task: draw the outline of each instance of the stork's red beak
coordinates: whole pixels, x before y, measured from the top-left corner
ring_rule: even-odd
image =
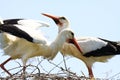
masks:
[[[61,24],[61,21],[60,23],[59,18],[60,17],[49,14],[42,13],[42,15],[46,16],[54,20],[56,24]]]
[[[73,39],[69,39],[68,42],[69,43],[71,43],[75,45],[76,47],[80,52],[81,53],[83,53],[76,39],[74,37]]]

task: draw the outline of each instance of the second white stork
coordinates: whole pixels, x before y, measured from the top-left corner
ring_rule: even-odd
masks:
[[[77,38],[77,41],[80,47],[81,51],[81,52],[77,50],[75,46],[71,44],[67,43],[65,43],[61,51],[62,54],[67,55],[71,55],[75,57],[80,59],[81,60],[86,64],[89,74],[89,75],[92,79],[94,76],[92,70],[92,66],[94,62],[107,62],[107,60],[111,58],[115,55],[120,55],[120,42],[112,41],[100,38],[92,37],[83,37],[81,38]],[[53,19],[57,25],[58,27],[59,32],[60,32],[64,29],[69,28],[69,24],[68,20],[64,17],[55,16],[50,14],[44,14],[44,13],[42,14],[48,17]],[[72,42],[71,40],[70,42]]]
[[[62,30],[58,35],[54,41],[50,44],[45,40],[46,43],[44,43],[43,38],[41,39],[41,36],[38,35],[42,35],[36,32],[38,31],[34,30],[32,29],[34,28],[27,27],[23,25],[16,23],[11,23],[11,21],[8,25],[8,23],[1,22],[2,24],[1,23],[0,28],[1,34],[0,32],[0,37],[1,41],[0,39],[1,44],[3,47],[3,49],[5,53],[3,54],[11,56],[10,57],[10,58],[6,60],[6,61],[1,64],[0,65],[1,68],[11,76],[13,75],[3,66],[7,63],[7,62],[13,59],[21,59],[23,63],[23,70],[25,73],[25,68],[27,60],[30,58],[37,56],[42,56],[49,59],[53,59],[56,55],[58,52],[62,47],[65,41],[69,41],[69,39],[72,39],[74,43],[75,47],[76,45],[79,50],[79,47],[77,43],[76,44],[76,39],[74,37],[74,33],[69,29]],[[31,43],[34,41],[29,41],[29,37],[33,39],[34,39],[34,35],[32,38],[31,36],[32,34],[27,33],[27,31],[22,29],[26,29],[33,32],[30,33],[36,34],[35,39],[37,39],[37,43]],[[25,35],[30,35],[26,37],[22,37]],[[14,19],[13,21],[15,21]],[[42,40],[42,42],[40,41]],[[27,28],[24,28],[25,27]]]

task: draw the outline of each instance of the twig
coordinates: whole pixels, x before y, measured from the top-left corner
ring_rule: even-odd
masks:
[[[36,65],[38,67],[42,62],[43,61],[45,60],[43,59],[40,61],[38,57],[37,59],[39,63]],[[36,68],[30,73],[32,73],[38,68]]]
[[[38,71],[39,76],[38,74],[39,77],[40,75],[40,70],[38,66],[32,65],[30,64],[25,67],[27,67],[31,66],[36,68]],[[31,72],[31,74],[32,74],[32,73]]]
[[[63,60],[65,67],[65,68],[67,71],[67,67],[65,57],[66,56],[62,55],[63,56]]]
[[[47,61],[50,63],[54,65],[55,67],[54,67],[47,73],[50,74],[50,72],[54,70],[56,67],[59,68],[62,70],[63,70],[63,68],[58,66],[59,65],[64,61],[62,61],[58,64],[56,64],[50,61]]]
[[[18,61],[14,60],[20,67],[21,65]]]
[[[15,67],[7,70],[9,71],[22,67],[24,66],[18,66],[20,67]],[[18,70],[17,74],[19,72]],[[16,74],[15,72],[14,76]],[[5,72],[0,72],[3,73]],[[20,69],[20,71],[21,71],[21,70]]]
[[[65,69],[61,67],[58,66],[62,63],[64,62],[62,61],[58,64],[52,63],[54,62],[48,61],[55,66],[55,67],[50,70],[49,73],[50,75],[50,72],[56,68],[56,67],[61,69],[62,71],[66,73],[66,72],[69,73],[69,77],[70,76],[74,75],[75,76],[79,78],[76,74],[77,73],[74,73],[70,71],[68,70],[70,69]],[[68,57],[67,59],[69,59]],[[70,75],[71,73],[72,75]]]
[[[61,67],[58,66],[64,62],[62,60],[60,63],[56,64],[48,60],[48,62],[55,66],[55,67],[54,67],[50,70],[48,74],[50,74],[50,72],[54,70],[56,67],[61,69],[61,70],[65,70]],[[70,58],[65,59],[68,60]],[[67,67],[66,66],[66,68],[67,68]]]
[[[43,71],[46,71],[44,72],[48,73],[48,71],[44,69],[44,67],[40,64],[46,59],[42,59],[41,62],[38,57],[38,61],[40,61],[37,65],[41,67]]]

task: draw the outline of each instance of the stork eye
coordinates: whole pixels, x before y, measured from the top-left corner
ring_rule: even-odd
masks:
[[[71,35],[74,36],[74,34],[75,33],[71,32]]]

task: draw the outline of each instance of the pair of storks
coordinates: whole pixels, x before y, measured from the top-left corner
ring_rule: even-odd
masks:
[[[12,76],[11,73],[6,70],[4,66],[9,60],[19,58],[23,61],[23,66],[27,65],[26,64],[27,60],[32,57],[37,56],[42,56],[49,59],[53,59],[56,55],[59,50],[63,55],[70,55],[75,57],[81,60],[86,64],[89,74],[89,76],[91,79],[95,77],[94,76],[92,70],[92,66],[94,62],[105,62],[109,59],[116,55],[120,54],[120,42],[110,41],[105,39],[93,37],[84,37],[75,39],[74,36],[74,34],[70,29],[68,20],[64,17],[61,17],[43,13],[43,15],[48,16],[46,17],[52,18],[58,27],[59,32],[56,39],[50,44],[48,44],[46,39],[38,32],[37,33],[35,29],[39,28],[41,26],[49,26],[45,23],[41,22],[32,20],[16,19],[1,20],[0,29],[1,33],[0,34],[1,42],[1,46],[2,46],[5,53],[7,55],[12,56],[0,65],[1,68],[5,71],[11,76]],[[23,69],[23,71],[25,71],[25,67]]]

